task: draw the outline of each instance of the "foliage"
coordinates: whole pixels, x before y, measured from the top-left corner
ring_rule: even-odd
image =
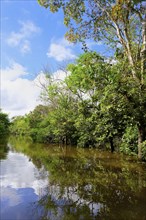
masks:
[[[138,146],[137,140],[138,132],[137,127],[135,126],[130,125],[132,126],[127,127],[124,133],[122,138],[122,142],[120,147],[120,151],[126,154],[137,154],[138,150],[137,146]]]
[[[2,112],[0,109],[0,139],[4,136],[8,134],[9,130],[9,128],[10,122],[7,114]]]
[[[142,129],[143,133],[141,144],[146,138],[145,132],[146,122],[146,88],[144,84],[142,89],[139,83],[132,77],[131,73],[132,71],[128,64],[127,60],[119,57],[115,64],[111,64],[103,57],[94,52],[88,52],[80,56],[76,61],[77,62],[68,65],[67,70],[70,74],[62,81],[56,81],[52,76],[46,77],[46,82],[43,86],[44,90],[41,96],[42,100],[44,100],[46,104],[45,106],[41,105],[37,106],[34,110],[24,117],[16,117],[13,121],[11,128],[11,132],[15,134],[26,135],[30,135],[34,141],[39,142],[59,143],[68,144],[74,144],[83,147],[97,147],[99,146],[103,148],[110,146],[112,153],[116,147],[118,151],[122,151],[123,153],[132,154],[138,153],[138,141],[141,137],[141,133],[139,133]]]
[[[116,70],[115,66],[112,66],[104,60],[104,59],[94,52],[90,53],[87,53],[81,56],[77,61],[77,63],[69,65],[68,69],[71,73],[66,79],[66,83],[73,93],[75,94],[79,101],[78,107],[80,116],[77,118],[76,123],[77,131],[82,133],[81,134],[78,142],[82,145],[88,143],[88,142],[92,144],[109,142],[111,143],[116,136],[120,137],[126,125],[128,116],[127,113],[127,104],[124,99],[123,95],[117,91],[119,88],[119,84],[121,80],[121,75]]]
[[[13,116],[12,121],[10,128],[11,134],[18,135],[23,135],[21,136],[25,135],[29,135],[30,134],[29,127],[29,122],[27,117],[25,116],[16,116],[18,117],[14,117]]]
[[[52,13],[56,12],[60,9],[62,9],[64,16],[64,23],[68,28],[68,32],[66,33],[66,37],[70,42],[75,42],[79,41],[85,43],[87,39],[93,40],[97,42],[102,40],[103,42],[108,44],[113,50],[122,47],[125,54],[132,69],[132,76],[138,79],[138,75],[140,59],[140,53],[142,49],[142,22],[145,22],[144,18],[145,12],[145,7],[143,1],[137,0],[139,1],[130,0],[132,1],[120,0],[112,0],[108,1],[104,0],[86,0],[88,1],[80,0],[74,0],[76,1],[68,0],[38,0],[38,3],[46,8],[49,8]],[[143,74],[140,76],[140,80],[143,80]]]
[[[128,99],[124,106],[128,106],[134,110],[132,113],[131,119],[135,120],[135,124],[138,128],[139,137],[138,148],[138,156],[141,160],[141,144],[146,138],[146,117],[144,113],[146,108],[146,70],[146,30],[145,3],[141,0],[133,0],[129,1],[123,0],[112,0],[108,1],[104,0],[74,0],[76,1],[68,0],[63,1],[61,0],[38,0],[38,3],[53,12],[57,12],[61,8],[64,14],[64,24],[68,27],[68,31],[66,34],[67,39],[72,42],[82,42],[85,47],[85,51],[87,51],[86,40],[88,39],[93,40],[96,42],[101,41],[109,45],[115,53],[117,60],[120,59],[120,65],[127,64],[127,67],[122,70],[127,73],[124,79],[122,71],[119,89],[122,97],[124,96]],[[78,83],[80,92],[80,86],[87,84],[86,85],[86,89],[84,86],[83,91],[89,88],[92,82],[92,79],[87,77],[83,81],[82,79],[82,75],[77,79],[82,81],[81,85],[79,80]],[[84,66],[78,66],[78,71],[83,72]],[[113,89],[106,87],[108,96],[109,98],[109,88],[114,95]],[[73,79],[77,81],[74,73]]]
[[[29,122],[30,131],[30,135],[34,141],[39,142],[45,142],[43,141],[47,140],[49,133],[49,127],[48,114],[49,110],[47,106],[39,105],[33,111],[29,113],[27,117]]]

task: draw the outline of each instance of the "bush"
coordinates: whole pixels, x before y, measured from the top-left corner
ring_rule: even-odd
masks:
[[[122,138],[122,142],[120,146],[120,152],[122,152],[129,155],[133,155],[134,153],[134,155],[138,153],[138,147],[137,138],[138,134],[137,127],[135,126],[131,126],[127,127],[124,134]]]

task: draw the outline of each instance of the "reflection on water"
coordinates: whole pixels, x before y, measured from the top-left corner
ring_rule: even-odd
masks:
[[[5,159],[7,155],[8,151],[8,147],[7,144],[8,140],[8,136],[3,136],[5,137],[0,137],[0,159]]]
[[[106,152],[100,152],[93,149],[78,149],[71,147],[60,147],[37,144],[32,144],[30,141],[11,139],[9,143],[9,152],[7,152],[6,159],[2,157],[1,164],[1,219],[14,220],[73,220],[80,219],[87,220],[94,219],[129,220],[133,219],[138,220],[146,220],[146,165],[137,162],[136,160],[115,154],[111,154]]]
[[[34,218],[31,207],[33,203],[39,199],[39,197],[43,195],[43,191],[47,185],[48,182],[47,173],[48,172],[44,171],[43,166],[39,171],[35,166],[28,158],[28,157],[21,153],[20,153],[9,151],[7,155],[7,159],[5,160],[1,160],[1,170],[0,174],[1,186],[1,219],[15,220],[20,219],[40,219],[38,218]],[[42,176],[41,172],[46,174]]]

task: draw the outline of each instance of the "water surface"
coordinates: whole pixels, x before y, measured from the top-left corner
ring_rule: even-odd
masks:
[[[34,144],[23,139],[19,140],[11,138],[8,144],[1,145],[1,149],[0,153],[1,159],[1,170],[0,174],[1,186],[1,220],[62,220],[76,220],[80,219],[87,220],[93,219],[130,220],[146,220],[146,164],[138,162],[133,158],[122,156],[115,153],[103,152],[93,149],[79,149],[72,147],[62,147],[50,145]]]

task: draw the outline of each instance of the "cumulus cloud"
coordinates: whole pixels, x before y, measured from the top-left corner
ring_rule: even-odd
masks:
[[[53,41],[50,46],[47,54],[48,57],[51,57],[60,62],[63,61],[74,59],[76,58],[76,54],[75,56],[74,52],[72,48],[72,45],[67,42],[66,40],[62,39],[61,40]]]
[[[20,27],[19,31],[15,32],[13,31],[11,32],[9,37],[7,39],[7,44],[12,47],[18,47],[22,53],[26,53],[30,52],[31,49],[30,44],[30,39],[32,36],[32,35],[40,32],[40,28],[37,26],[31,21],[24,21],[26,22],[19,21],[20,25]]]
[[[58,70],[53,73],[51,75],[52,82],[57,82],[58,84],[61,80],[62,81],[70,74],[69,71]],[[40,72],[40,74],[36,77],[34,81],[36,85],[41,88],[42,86],[46,86],[48,85],[47,76],[47,75],[42,72]]]
[[[1,70],[1,77],[2,81],[9,81],[13,80],[12,81],[16,79],[21,76],[21,77],[28,74],[25,68],[26,67],[24,67],[21,65],[15,62],[11,62],[11,66],[10,67],[6,67],[6,68]]]
[[[36,86],[35,81],[35,79],[33,80],[26,79],[28,73],[25,67],[15,62],[11,64],[11,66],[4,69],[1,69],[1,106],[2,110],[8,113],[9,113],[10,117],[12,117],[18,115],[23,115],[34,109],[36,105],[40,104],[39,97],[41,90],[40,88]]]
[[[39,97],[42,90],[42,85],[47,85],[46,75],[42,72],[41,72],[32,80],[28,79],[29,74],[26,68],[20,64],[13,61],[12,61],[9,67],[0,70],[1,72],[1,92],[0,97],[1,103],[1,107],[4,112],[8,113],[10,117],[16,116],[19,115],[24,115],[28,113],[34,109],[37,105],[42,104]],[[58,82],[61,80],[64,80],[68,73],[65,72],[65,71],[59,70],[52,74],[52,78]]]
[[[66,76],[70,75],[68,74],[70,73],[62,70],[56,70],[58,71],[54,72],[53,76],[55,80],[63,80],[67,77]]]

